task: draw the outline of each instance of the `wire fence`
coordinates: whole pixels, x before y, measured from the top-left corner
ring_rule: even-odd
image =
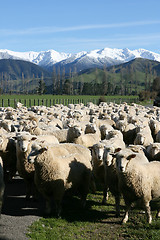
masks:
[[[13,99],[7,98],[9,99],[3,98],[1,99],[0,100],[0,107],[11,107],[15,108],[18,101],[19,102],[23,104],[23,105],[27,107],[36,106],[45,106],[49,107],[54,105],[57,104],[62,104],[66,106],[69,104],[77,104],[82,103],[85,105],[89,102],[93,102],[93,103],[98,105],[99,103],[99,99],[94,98],[82,99],[84,98],[70,99],[57,98],[45,99],[39,99],[37,98],[33,99],[27,98],[29,99],[19,99],[17,98]],[[123,102],[132,103],[138,103],[139,99],[137,98],[131,98],[128,97],[124,98],[108,98],[107,97],[106,102],[113,102],[119,104]]]

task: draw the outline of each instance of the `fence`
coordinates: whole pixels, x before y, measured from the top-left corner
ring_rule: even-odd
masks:
[[[89,102],[94,102],[92,103],[97,104],[99,103],[99,99],[94,98],[84,99],[83,98],[73,99],[54,98],[50,99],[8,99],[2,99],[4,98],[0,99],[0,107],[14,107],[15,109],[17,102],[23,103],[22,104],[27,107],[44,105],[48,107],[57,104],[62,104],[67,106],[69,104],[75,104],[82,103],[85,105]],[[114,102],[118,104],[123,103],[121,102],[134,103],[132,102],[136,103],[138,102],[138,98],[108,98],[107,97],[106,102]]]

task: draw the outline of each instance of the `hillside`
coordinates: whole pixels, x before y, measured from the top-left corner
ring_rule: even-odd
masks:
[[[151,90],[153,80],[156,76],[160,76],[160,64],[159,62],[141,58],[137,58],[128,62],[102,69],[95,68],[81,71],[80,73],[72,76],[72,79],[68,80],[71,82],[75,82],[79,83],[79,87],[77,89],[77,84],[73,84],[76,86],[76,92],[83,86],[82,94],[90,94],[94,95],[101,94],[110,94],[108,95],[117,94],[138,94],[139,91],[146,89]]]
[[[33,78],[33,76],[39,78],[43,75],[43,77],[50,77],[51,75],[51,73],[50,73],[41,67],[37,65],[27,61],[10,59],[4,59],[0,60],[0,74],[1,76],[6,74],[9,78],[13,80],[18,79],[22,79],[22,74],[23,72],[24,78]]]
[[[158,75],[159,77],[160,73],[160,63],[156,61],[149,60],[147,59],[137,58],[135,59],[130,61],[126,63],[121,64],[109,67],[106,68],[106,72],[108,76],[108,79],[117,79],[117,82],[120,78],[121,71],[123,76],[123,77],[127,74],[133,74],[133,76],[136,72],[137,77],[140,82],[143,82],[145,77],[146,72],[146,68],[147,70],[148,76],[150,73],[150,69],[152,69],[151,72],[154,78],[154,74]],[[100,81],[101,83],[103,76],[104,78],[104,69],[100,68],[101,69],[95,68],[93,69],[88,69],[80,72],[77,77],[77,81],[81,81],[83,78],[83,82],[91,82],[97,78],[99,83]]]

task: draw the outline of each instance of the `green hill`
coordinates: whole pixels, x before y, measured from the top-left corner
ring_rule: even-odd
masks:
[[[6,75],[11,77],[9,78],[14,80],[16,79],[20,79],[22,78],[22,74],[23,72],[24,78],[33,78],[33,76],[40,78],[42,75],[42,73],[44,77],[50,77],[51,75],[49,72],[37,65],[27,61],[19,60],[7,59],[4,59],[0,60],[0,74],[2,75],[3,72],[3,75],[8,74]]]
[[[6,59],[2,59],[1,61],[0,59],[0,87],[2,92],[5,93],[12,91],[13,92],[20,92],[24,91],[24,89],[28,88],[27,91],[32,91],[37,87],[39,79],[43,78],[44,81],[46,85],[50,85],[51,83],[51,73],[39,66],[30,62],[21,60]]]

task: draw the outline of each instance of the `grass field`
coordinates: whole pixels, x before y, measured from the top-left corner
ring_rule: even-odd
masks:
[[[160,220],[155,219],[155,212],[152,212],[153,218],[153,222],[151,225],[147,224],[145,215],[143,211],[139,209],[132,209],[129,215],[129,222],[125,225],[121,225],[122,217],[124,213],[124,204],[121,200],[121,218],[115,218],[114,198],[110,196],[108,201],[105,206],[101,204],[102,197],[102,193],[103,192],[99,191],[94,194],[89,194],[88,196],[86,209],[81,209],[79,199],[75,197],[71,199],[64,200],[63,205],[62,217],[58,219],[53,216],[49,218],[41,218],[40,220],[33,223],[28,230],[28,234],[29,239],[40,240],[72,240],[77,239],[86,240],[90,239],[95,240],[106,239],[110,240],[113,239],[117,240],[130,239],[138,240],[143,239],[147,240],[151,239],[158,240],[160,239]]]
[[[79,103],[81,102],[85,104],[88,102],[92,102],[96,104],[98,103],[100,96],[82,95],[78,95],[74,96],[70,95],[25,95],[8,95],[2,94],[4,95],[0,95],[0,107],[4,106],[5,107],[9,106],[13,107],[15,106],[15,102],[19,102],[23,103],[27,107],[35,105],[41,105],[50,106],[56,104],[60,104],[67,105],[70,103]],[[125,101],[130,103],[133,102],[137,102],[138,97],[136,96],[105,96],[105,100],[108,102],[115,102],[120,103]]]

